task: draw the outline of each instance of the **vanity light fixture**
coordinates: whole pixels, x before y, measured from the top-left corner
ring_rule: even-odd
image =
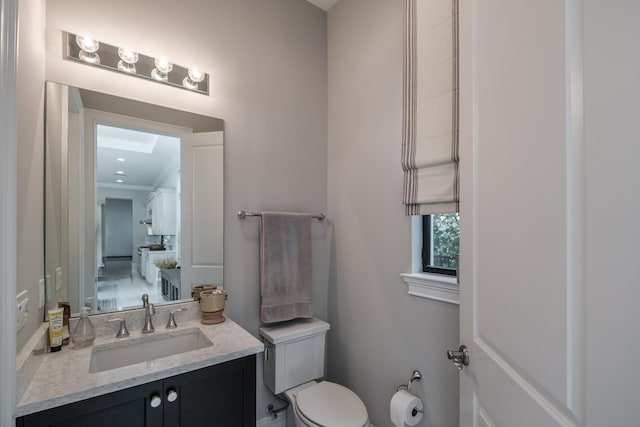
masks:
[[[133,76],[202,94],[209,95],[209,87],[210,75],[197,68],[181,66],[170,61],[162,56],[148,56],[128,48],[114,46],[97,40],[88,36],[62,32],[65,39],[63,57],[66,59]]]

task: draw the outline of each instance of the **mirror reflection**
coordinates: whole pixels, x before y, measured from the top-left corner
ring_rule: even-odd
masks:
[[[191,287],[200,284],[223,285],[222,233],[223,169],[222,120],[54,83],[48,81],[46,104],[45,225],[45,263],[47,307],[51,308],[67,298],[74,313],[82,306],[90,306],[94,312],[140,307],[143,292],[155,304],[191,299]]]

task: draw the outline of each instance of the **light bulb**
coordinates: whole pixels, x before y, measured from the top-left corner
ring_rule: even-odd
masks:
[[[120,60],[117,65],[119,70],[135,74],[136,70],[135,64],[138,60],[139,54],[131,49],[125,48],[118,48],[118,53]]]
[[[188,77],[185,77],[183,81],[183,86],[189,89],[195,90],[198,89],[198,83],[205,79],[206,74],[198,68],[193,67],[188,69]]]
[[[97,52],[99,48],[99,42],[91,37],[84,35],[76,35],[76,42],[81,50],[79,54],[79,58],[87,62],[96,64],[100,64],[100,58]]]
[[[166,58],[162,57],[160,58],[155,58],[154,63],[156,68],[152,71],[151,75],[154,79],[162,81],[168,81],[168,73],[172,70],[173,64]]]
[[[173,65],[166,57],[162,57],[160,58],[156,58],[154,61],[155,66],[158,71],[163,72],[161,73],[167,74],[172,70],[173,66]]]
[[[205,77],[205,73],[201,70],[197,68],[193,67],[195,68],[189,68],[188,71],[188,75],[190,79],[194,82],[198,83],[202,81]]]

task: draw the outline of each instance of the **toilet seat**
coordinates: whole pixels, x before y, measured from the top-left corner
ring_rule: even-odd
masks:
[[[360,398],[352,391],[338,384],[325,381],[304,389],[297,393],[294,409],[307,425],[325,427],[363,427],[368,425],[368,417],[366,408]]]

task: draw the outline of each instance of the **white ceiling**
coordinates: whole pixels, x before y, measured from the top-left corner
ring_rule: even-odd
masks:
[[[307,0],[307,1],[326,11],[327,11],[339,0]]]
[[[97,137],[97,167],[96,171],[98,186],[145,189],[152,191],[171,173],[179,168],[180,142],[179,138],[110,126],[99,125]],[[139,149],[131,150],[138,145],[142,146],[151,143],[152,151],[148,154]],[[117,171],[121,171],[127,176],[119,176]],[[119,149],[119,145],[127,147],[125,150]],[[124,183],[117,183],[116,179],[122,179]],[[117,158],[124,158],[124,162],[118,161]],[[109,144],[104,144],[105,139]]]

